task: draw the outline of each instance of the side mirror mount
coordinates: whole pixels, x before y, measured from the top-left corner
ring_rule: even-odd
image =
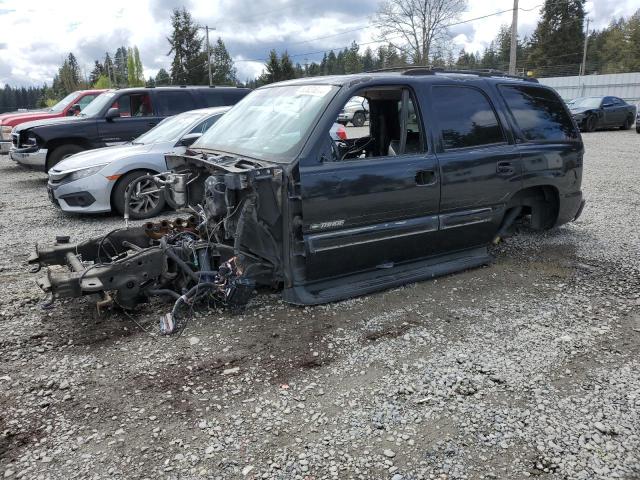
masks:
[[[108,120],[112,120],[112,119],[120,117],[119,109],[114,107],[115,108],[109,108],[105,116],[105,119]]]
[[[68,116],[73,116],[77,115],[81,112],[81,108],[79,104],[73,104],[69,109],[66,114]]]
[[[201,133],[190,133],[185,135],[177,142],[176,146],[181,146],[188,147],[192,145],[195,141],[199,139],[202,135]]]

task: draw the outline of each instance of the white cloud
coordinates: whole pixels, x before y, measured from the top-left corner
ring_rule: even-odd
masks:
[[[353,40],[363,44],[375,40],[375,32],[373,28],[359,29],[367,25],[376,8],[377,0],[262,0],[64,0],[0,0],[0,85],[7,83],[15,85],[50,83],[58,67],[70,51],[75,53],[86,75],[90,73],[95,59],[103,59],[106,50],[112,54],[120,46],[139,46],[146,76],[154,75],[160,67],[169,68],[168,45],[166,38],[171,32],[169,21],[172,8],[186,6],[201,25],[208,24],[217,29],[211,33],[213,40],[220,35],[237,62],[238,75],[241,80],[259,75],[263,68],[262,61],[272,47],[280,51],[286,48],[296,61],[302,63],[319,59],[322,55],[313,52],[349,45]],[[511,22],[511,11],[499,15],[453,27],[453,44],[471,51],[481,51],[496,35],[500,26]],[[628,16],[640,7],[640,0],[619,0],[615,2],[590,0],[585,5],[595,28],[604,28],[613,17]],[[512,8],[512,0],[469,0],[469,10],[462,16],[463,20]],[[529,10],[519,12],[519,31],[522,35],[531,33],[536,25],[542,0],[520,0],[520,8]]]

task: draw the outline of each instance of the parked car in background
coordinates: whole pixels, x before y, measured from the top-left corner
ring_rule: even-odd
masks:
[[[590,97],[580,97],[568,102],[568,106],[576,122],[582,131],[589,132],[593,131],[598,128],[613,127],[619,127],[626,130],[630,129],[634,122],[636,115],[636,107],[627,103],[623,100],[617,97],[609,96],[594,96]]]
[[[62,160],[81,151],[126,143],[148,131],[165,118],[180,113],[198,108],[225,106],[233,105],[248,93],[250,89],[231,87],[160,87],[156,88],[130,88],[105,92],[85,109],[79,117],[55,119],[24,123],[15,128],[12,134],[11,158],[21,164],[46,172]]]
[[[640,134],[640,110],[639,106],[636,106],[636,132]]]
[[[22,123],[36,120],[60,117],[74,116],[78,114],[98,96],[106,90],[83,90],[74,92],[70,94],[50,108],[46,109],[18,112],[14,112],[0,115],[0,154],[8,154],[12,143],[11,133],[14,127]]]
[[[152,129],[130,143],[81,152],[63,160],[49,170],[48,194],[51,201],[64,211],[78,213],[93,213],[114,211],[124,214],[124,192],[128,186],[142,176],[159,173],[167,170],[164,154],[171,152],[181,154],[225,113],[231,107],[217,107],[190,111],[165,119]],[[152,190],[156,190],[152,181],[146,184],[138,182],[130,200],[130,217],[136,219],[148,218],[158,214],[165,206],[165,200],[162,192],[148,193]]]
[[[357,127],[362,127],[369,117],[369,108],[368,99],[361,97],[353,97],[344,107],[340,112],[338,116],[338,122],[345,126],[350,122]]]

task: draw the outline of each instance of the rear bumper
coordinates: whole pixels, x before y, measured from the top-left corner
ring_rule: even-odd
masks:
[[[46,165],[47,149],[27,148],[18,149],[11,147],[9,154],[11,159],[24,166],[42,171],[46,171]]]
[[[571,193],[560,196],[560,202],[558,214],[558,219],[556,225],[561,225],[576,220],[581,215],[586,202],[584,199],[581,191]]]
[[[5,155],[9,154],[10,148],[11,150],[12,142],[10,141],[0,141],[0,155]]]

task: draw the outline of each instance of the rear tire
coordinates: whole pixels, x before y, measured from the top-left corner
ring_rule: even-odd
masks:
[[[625,130],[629,130],[631,127],[634,121],[632,117],[627,117],[624,124],[621,127],[621,129]]]
[[[141,193],[143,193],[147,190],[155,189],[155,185],[150,181],[146,182],[142,181],[135,186],[130,199],[129,215],[131,219],[145,219],[153,217],[159,214],[165,207],[165,199],[163,193],[159,192],[154,195],[147,195],[137,196]],[[112,193],[112,208],[121,215],[124,215],[125,209],[125,192],[128,186],[144,176],[150,175],[150,172],[142,171],[136,171],[128,173],[120,178]]]
[[[46,171],[47,171],[60,162],[66,158],[77,153],[81,152],[86,149],[78,145],[72,144],[67,144],[55,148],[50,154],[47,160]]]
[[[636,126],[636,131],[639,135],[640,133],[640,126]]]
[[[353,117],[352,122],[352,124],[356,127],[361,127],[364,125],[365,121],[365,117],[364,113],[360,112],[356,112]]]

